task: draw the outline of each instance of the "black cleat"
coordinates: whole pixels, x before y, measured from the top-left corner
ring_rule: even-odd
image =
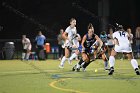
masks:
[[[75,69],[78,71],[76,72],[80,72],[80,68]]]
[[[108,75],[113,75],[114,69],[112,66],[109,71]]]
[[[72,69],[72,71],[75,71],[75,65]]]
[[[107,71],[110,71],[110,68],[106,68],[103,70]]]
[[[78,65],[75,65],[72,69],[72,71],[75,71],[76,70],[76,66]]]
[[[138,69],[138,68],[135,69],[136,75],[140,75],[140,73]]]
[[[139,70],[140,69],[140,65],[138,65]]]

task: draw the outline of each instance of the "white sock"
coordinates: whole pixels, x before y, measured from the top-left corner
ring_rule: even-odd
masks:
[[[78,64],[77,62],[76,68],[80,68],[79,62]]]
[[[64,64],[67,58],[64,56],[63,57],[60,64],[62,66],[64,66]]]
[[[106,61],[104,61],[104,67],[107,68],[108,66],[108,62]]]
[[[66,58],[68,59],[68,63],[71,65],[72,64],[70,58]]]
[[[71,57],[70,56],[70,60],[72,60],[78,56],[76,53],[73,53]]]
[[[110,56],[109,59],[109,63],[110,67],[114,67],[115,61],[115,60],[114,56]]]
[[[26,56],[26,60],[29,60],[30,53],[27,53]]]
[[[131,59],[131,64],[134,69],[138,68],[138,64],[136,60],[135,59]]]
[[[22,53],[22,61],[24,59],[26,54],[24,53]]]

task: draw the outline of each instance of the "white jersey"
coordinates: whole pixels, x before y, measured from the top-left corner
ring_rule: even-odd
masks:
[[[23,39],[22,38],[23,49],[27,49],[31,50],[31,46],[32,48],[30,40],[27,38]]]
[[[73,45],[73,41],[76,37],[77,32],[76,27],[72,28],[70,26],[66,28],[65,32],[68,33],[68,40],[66,40],[64,46],[68,47],[72,47]]]
[[[132,50],[128,37],[128,33],[124,31],[117,31],[113,33],[113,39],[117,39],[118,43],[118,44],[115,45],[115,51],[118,52],[132,52]]]
[[[70,26],[66,28],[65,32],[69,33],[68,34],[68,38],[70,41],[76,37],[77,32],[76,27],[72,28]]]

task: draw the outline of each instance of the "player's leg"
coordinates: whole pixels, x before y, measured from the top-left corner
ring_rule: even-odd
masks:
[[[128,53],[127,56],[128,58],[131,62],[131,64],[135,71],[137,75],[140,75],[138,64],[137,60],[135,59],[134,58],[132,54],[133,53]]]
[[[29,60],[30,52],[32,52],[28,49],[27,48],[26,55],[26,60]]]
[[[24,60],[26,55],[26,51],[28,50],[24,49],[22,51],[22,59],[20,60]]]
[[[62,49],[61,45],[58,45],[59,52],[58,56],[59,54],[59,60],[61,60]]]
[[[109,61],[110,69],[108,75],[112,75],[114,71],[115,59],[115,55],[117,54],[114,49],[112,49],[111,54],[110,58],[109,56]]]
[[[90,61],[88,62],[84,62],[82,65],[82,71],[86,71],[87,66],[91,63]]]
[[[80,68],[81,66],[84,62],[82,58],[81,58],[79,62],[72,68],[73,71],[78,70],[76,71],[80,71]]]
[[[89,61],[88,55],[86,53],[82,53],[82,57],[78,63],[76,65],[76,70],[79,71],[81,66],[82,65],[84,65],[82,64]]]
[[[85,53],[82,53],[83,63],[79,66],[82,67],[82,70],[85,71],[87,66],[90,64],[90,59],[89,54]]]
[[[80,50],[75,50],[75,52],[71,55],[70,60],[71,62],[74,58],[78,57],[79,51]]]
[[[66,46],[65,51],[65,57],[64,55],[59,66],[59,68],[64,68],[64,64],[66,60],[67,59],[68,59],[70,52],[70,51]]]
[[[107,70],[108,70],[108,61],[107,57],[105,53],[103,53],[102,56],[102,58],[104,62],[104,69]]]

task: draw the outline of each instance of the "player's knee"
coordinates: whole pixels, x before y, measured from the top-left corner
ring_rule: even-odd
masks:
[[[83,61],[86,62],[88,62],[89,59],[87,57],[83,57]]]
[[[106,57],[102,57],[103,61],[107,61],[107,58]]]

